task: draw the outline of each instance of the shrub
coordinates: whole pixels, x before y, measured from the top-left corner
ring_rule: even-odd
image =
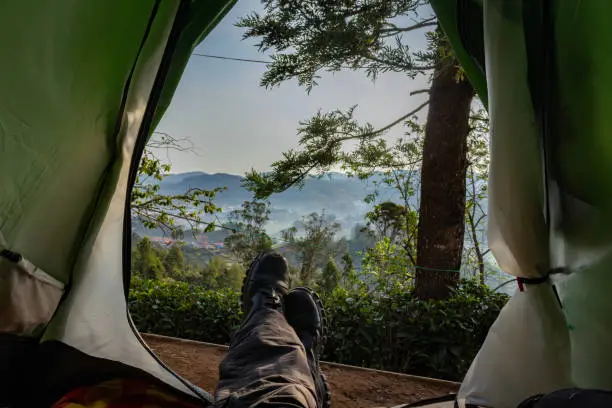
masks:
[[[328,318],[328,337],[323,358],[329,361],[452,380],[460,380],[478,351],[491,325],[507,300],[507,295],[494,293],[471,282],[463,282],[452,298],[442,301],[421,301],[414,298],[411,293],[393,293],[386,296],[375,296],[363,290],[358,293],[350,293],[338,288],[331,296],[324,299]]]
[[[208,290],[182,282],[145,280],[136,285],[132,285],[129,297],[129,308],[134,322],[140,331],[221,344],[228,343],[231,335],[238,328],[241,319],[240,296],[239,292],[231,289],[225,289],[214,291]]]
[[[483,341],[490,326],[507,300],[507,296],[495,293],[470,281],[463,281],[452,298],[442,301],[422,301],[414,299],[411,293],[397,292],[381,296],[361,288],[350,291],[340,288],[325,296],[327,332],[324,360],[459,381],[465,373]],[[232,332],[239,326],[241,315],[238,292],[231,290],[208,291],[182,282],[144,280],[132,285],[130,296],[130,311],[137,326],[141,331],[209,342],[228,344]]]

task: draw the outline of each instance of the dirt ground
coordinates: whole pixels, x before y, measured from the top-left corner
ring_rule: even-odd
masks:
[[[332,407],[337,408],[359,408],[390,407],[456,392],[457,386],[451,383],[441,383],[417,379],[396,374],[366,370],[350,367],[322,364],[322,368],[330,382],[332,394]],[[170,368],[197,385],[209,392],[214,390],[218,377],[218,365],[226,353],[226,349],[221,346],[214,346],[155,336],[143,335],[144,339],[154,351]]]

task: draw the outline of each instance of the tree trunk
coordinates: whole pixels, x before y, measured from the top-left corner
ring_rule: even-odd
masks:
[[[478,265],[479,281],[481,285],[485,286],[485,272],[484,255],[481,248],[478,240],[477,227],[475,223],[475,218],[473,213],[468,213],[469,222],[468,223],[470,231],[471,237],[472,242],[474,246],[474,250],[476,254],[476,258]]]
[[[421,299],[443,299],[449,296],[452,289],[456,287],[460,276],[458,272],[461,265],[465,225],[466,174],[467,164],[467,141],[470,106],[474,91],[467,79],[458,80],[458,73],[455,59],[449,56],[441,58],[436,67],[430,92],[430,101],[425,133],[421,174],[421,189],[417,246],[417,262],[419,266],[415,275],[415,295]],[[450,49],[446,43],[445,54],[450,55]]]

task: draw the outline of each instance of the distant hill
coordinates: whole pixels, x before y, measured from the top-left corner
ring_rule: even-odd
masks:
[[[370,207],[363,202],[364,198],[376,189],[372,182],[364,182],[339,173],[330,173],[322,178],[309,178],[302,189],[295,187],[280,194],[273,195],[270,200],[272,209],[270,230],[276,232],[291,225],[302,217],[312,212],[320,212],[324,210],[329,214],[334,214],[341,223],[346,236],[355,224],[363,222],[363,217]],[[212,174],[194,172],[183,174],[174,174],[167,177],[162,181],[160,191],[167,194],[181,193],[190,188],[212,189],[225,186],[227,190],[220,192],[215,200],[216,204],[221,207],[225,213],[239,207],[245,201],[252,200],[252,193],[243,188],[241,176],[226,174]],[[381,196],[386,200],[399,201],[399,195],[393,189],[387,187],[380,189]]]

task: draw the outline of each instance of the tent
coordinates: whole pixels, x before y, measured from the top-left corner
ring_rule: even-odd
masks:
[[[607,109],[612,107],[612,78],[612,46],[606,41],[612,9],[612,2],[601,0],[431,0],[432,4],[462,66],[489,111],[491,132],[491,163],[489,185],[489,244],[501,268],[517,277],[519,289],[499,315],[464,380],[458,396],[459,406],[474,405],[499,408],[512,408],[529,396],[569,387],[612,389],[612,332],[610,292],[612,288],[612,223],[612,123]]]
[[[130,321],[125,298],[129,282],[130,232],[129,194],[145,142],[169,103],[191,51],[234,4],[232,0],[132,0],[126,3],[104,0],[4,0],[0,17],[0,56],[0,226],[0,404],[35,406],[51,402],[73,387],[119,376],[143,376],[165,383],[190,399],[208,396],[164,366],[146,346]],[[510,408],[531,395],[572,386],[612,389],[612,327],[608,320],[610,308],[612,225],[612,144],[606,130],[612,126],[606,108],[611,107],[612,53],[605,40],[612,3],[602,0],[430,0],[465,71],[489,111],[491,123],[491,164],[489,186],[489,244],[502,269],[517,276],[520,288],[500,314],[460,388],[457,404]],[[448,406],[441,400],[430,406]]]
[[[130,271],[130,226],[129,195],[144,145],[168,105],[191,52],[232,6],[234,0],[132,0],[124,2],[104,0],[3,0],[0,13],[0,54],[3,58],[0,73],[0,406],[47,406],[75,385],[84,385],[119,376],[145,376],[164,383],[190,398],[207,398],[205,394],[164,366],[145,345],[129,318],[126,302]]]

